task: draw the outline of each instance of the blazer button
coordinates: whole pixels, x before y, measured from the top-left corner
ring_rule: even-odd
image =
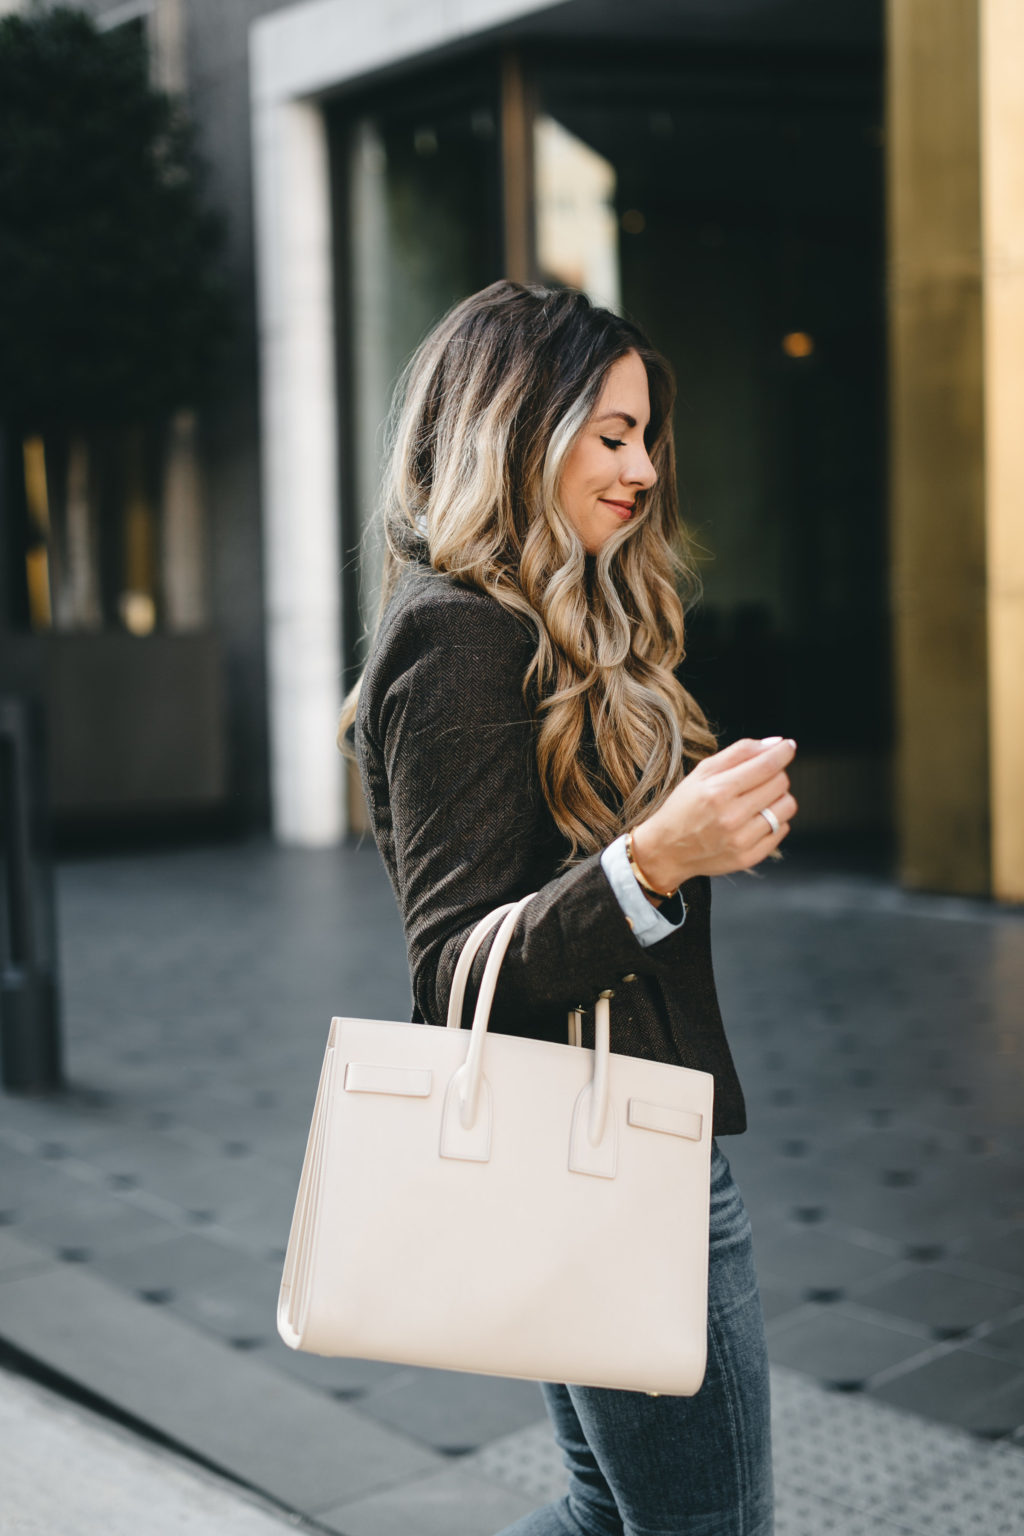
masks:
[[[621,979],[624,983],[628,983],[636,981],[637,977],[635,973],[630,973],[623,976]]]

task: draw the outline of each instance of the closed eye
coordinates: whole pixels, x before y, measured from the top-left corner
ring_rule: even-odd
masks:
[[[625,445],[625,441],[602,436],[601,441],[610,449],[614,450]]]

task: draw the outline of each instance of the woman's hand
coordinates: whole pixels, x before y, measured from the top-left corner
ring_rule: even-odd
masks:
[[[633,831],[633,854],[646,879],[659,890],[671,891],[696,875],[720,875],[751,868],[770,854],[788,833],[798,805],[789,790],[789,779],[785,769],[795,756],[796,742],[769,737],[763,741],[742,739],[697,764],[678,784],[665,802]],[[777,833],[772,831],[766,818],[759,814],[762,809],[772,809],[780,825]]]

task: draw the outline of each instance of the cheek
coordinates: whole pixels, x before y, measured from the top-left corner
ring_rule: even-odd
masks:
[[[567,465],[566,477],[571,487],[571,494],[578,496],[593,495],[607,480],[606,454],[595,450],[593,444],[586,443],[578,446]]]
[[[565,465],[560,486],[560,499],[563,507],[569,515],[578,510],[582,501],[586,494],[586,467],[583,457],[577,448],[570,456]]]
[[[609,466],[609,454],[603,446],[586,438],[576,444],[566,459],[559,488],[559,499],[564,513],[580,535],[586,540],[590,529],[603,509],[597,506],[597,499],[614,480],[614,469]]]

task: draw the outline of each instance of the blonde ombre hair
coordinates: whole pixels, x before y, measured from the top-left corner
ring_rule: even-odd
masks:
[[[702,711],[673,673],[684,655],[684,595],[693,595],[697,581],[684,553],[678,514],[671,415],[675,386],[669,366],[633,324],[592,304],[582,293],[500,281],[459,303],[417,348],[396,393],[380,512],[387,541],[380,610],[383,615],[404,565],[426,559],[434,570],[490,595],[532,627],[538,642],[522,683],[535,717],[537,762],[544,797],[571,850],[569,862],[595,851],[659,806],[690,765],[716,751],[716,740]],[[634,515],[591,557],[558,502],[565,458],[592,414],[610,365],[634,351],[645,365],[652,409],[645,445],[658,476],[656,486],[639,494]],[[358,683],[344,702],[339,740],[355,719]]]

